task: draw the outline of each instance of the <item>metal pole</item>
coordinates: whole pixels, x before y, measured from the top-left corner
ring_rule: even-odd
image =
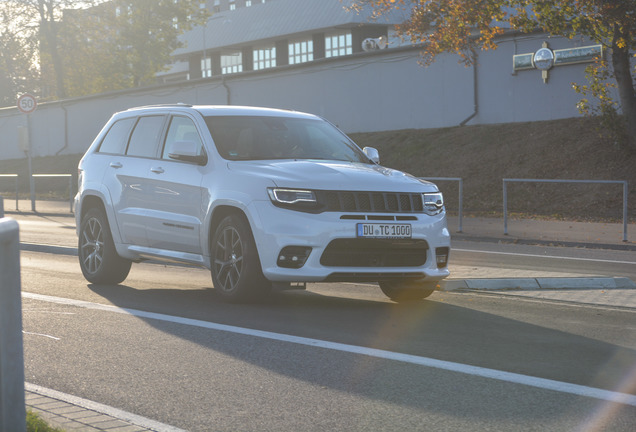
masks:
[[[508,235],[507,218],[507,184],[506,179],[503,179],[503,207],[504,227],[504,235]]]
[[[626,242],[628,241],[627,224],[628,226],[628,181],[624,181],[623,184],[623,241]]]
[[[19,226],[15,220],[5,218],[0,221],[0,432],[26,431],[26,416],[24,386],[24,356],[22,334],[22,316],[19,249]]]
[[[31,205],[31,209],[34,213],[36,211],[35,196],[35,189],[34,178],[32,174],[32,165],[31,154],[29,150],[28,155],[28,165],[29,179],[30,195]]]
[[[3,197],[0,196],[0,218],[4,218],[4,206]]]
[[[69,203],[70,207],[69,212],[72,213],[73,211],[73,178],[71,174],[69,177]]]
[[[16,174],[15,179],[15,202],[16,206],[15,210],[17,211],[19,210],[18,201],[18,177]]]
[[[30,188],[31,208],[34,213],[36,211],[35,202],[35,188],[34,181],[32,173],[32,168],[31,145],[31,127],[30,114],[27,114],[27,118],[28,138],[29,141],[27,154],[28,160],[28,167]]]
[[[459,218],[458,233],[462,233],[463,231],[463,179],[459,178]]]

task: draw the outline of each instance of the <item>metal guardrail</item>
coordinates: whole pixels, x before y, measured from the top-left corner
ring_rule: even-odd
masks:
[[[0,174],[0,179],[5,178],[14,178],[15,188],[15,198],[16,212],[18,209],[18,174]]]
[[[69,211],[72,212],[73,210],[73,180],[71,174],[33,174],[32,177],[33,179],[38,178],[58,178],[63,177],[61,178],[68,177],[69,179]],[[35,200],[33,196],[32,201],[32,208],[35,212]]]
[[[0,220],[0,432],[26,431],[26,416],[24,386],[24,357],[22,333],[22,316],[19,251],[19,226],[15,220],[4,218]]]
[[[459,219],[457,232],[462,234],[463,230],[463,178],[447,177],[419,177],[423,180],[438,181],[457,181],[459,190],[459,196],[458,198],[459,202],[458,219]]]
[[[31,178],[33,181],[37,178],[69,178],[69,211],[72,212],[73,210],[73,178],[72,174],[33,174]],[[19,196],[18,189],[18,174],[0,174],[0,179],[5,178],[15,178],[15,210],[18,211],[18,206]],[[32,211],[36,212],[36,200],[34,195],[32,191],[31,199]]]
[[[507,183],[515,182],[519,183],[523,182],[536,183],[573,183],[596,184],[616,184],[623,185],[623,241],[628,242],[627,234],[628,212],[628,181],[610,180],[560,180],[538,179],[507,179],[503,178],[503,203],[504,225],[504,235],[508,235],[507,224],[508,217],[507,210]]]

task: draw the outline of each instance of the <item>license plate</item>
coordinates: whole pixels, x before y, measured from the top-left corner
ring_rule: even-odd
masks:
[[[370,238],[411,238],[412,235],[411,224],[393,224],[371,223],[359,223],[357,226],[357,237]]]

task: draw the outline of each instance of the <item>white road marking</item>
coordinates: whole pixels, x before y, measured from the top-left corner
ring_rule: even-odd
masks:
[[[546,258],[553,259],[572,260],[577,261],[585,261],[605,263],[627,264],[636,265],[636,262],[611,260],[597,259],[585,258],[565,257],[545,255],[519,253],[503,252],[494,251],[474,250],[468,249],[454,248],[450,251],[456,251],[474,253],[490,254],[503,255],[523,257]]]
[[[53,336],[44,334],[36,333],[31,332],[23,331],[23,334],[30,335],[40,336],[52,339],[58,341],[62,339]]]
[[[48,302],[129,315],[141,318],[151,319],[225,332],[314,347],[396,361],[491,379],[517,384],[618,403],[636,407],[636,396],[629,394],[530,376],[430,358],[365,347],[327,341],[221,324],[198,320],[130,309],[78,300],[42,295],[33,293],[23,292],[22,296],[26,298]]]
[[[116,418],[146,429],[162,432],[186,432],[186,431],[140,416],[120,410],[116,408],[85,399],[74,396],[26,382],[25,383],[25,390],[65,402],[77,406]]]

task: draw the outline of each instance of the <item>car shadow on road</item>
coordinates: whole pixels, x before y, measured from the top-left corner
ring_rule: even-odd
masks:
[[[88,285],[92,291],[120,307],[275,333],[363,347],[487,368],[610,390],[624,389],[626,376],[636,367],[636,351],[569,332],[441,301],[442,294],[436,293],[427,300],[403,305],[371,300],[339,297],[310,292],[275,293],[266,301],[256,304],[227,304],[210,289],[138,289],[124,285]],[[327,353],[320,348],[308,348],[294,351],[296,357],[289,357],[286,343],[242,335],[210,337],[211,329],[184,329],[185,325],[151,318],[139,318],[160,331],[196,344],[212,352],[221,353],[283,376],[338,391],[419,410],[440,412],[463,418],[497,421],[514,418],[542,422],[547,425],[583,404],[600,407],[603,402],[573,396],[564,398],[567,402],[537,411],[526,407],[539,403],[546,390],[515,391],[515,386],[501,383],[493,393],[484,389],[485,379],[468,379],[454,376],[458,373],[397,362],[387,368],[387,361],[373,356],[345,354],[338,352]],[[482,400],[475,400],[475,393],[493,400],[486,410]],[[502,397],[506,399],[505,410],[496,402]],[[315,363],[316,355],[322,359],[319,368]],[[563,309],[550,304],[557,314]],[[455,384],[448,387],[447,380]]]

